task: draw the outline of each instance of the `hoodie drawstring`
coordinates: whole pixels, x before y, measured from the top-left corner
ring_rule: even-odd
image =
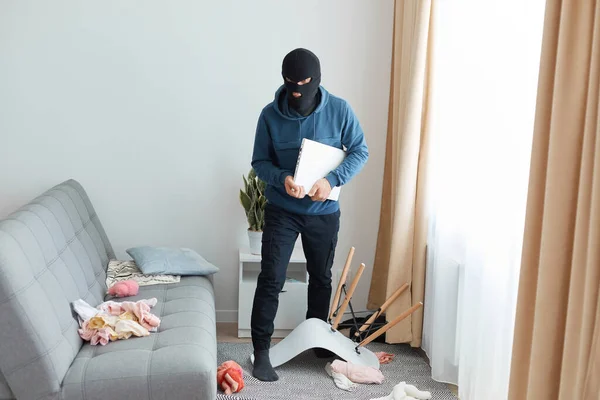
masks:
[[[316,141],[316,119],[314,115],[311,115],[309,118],[313,120],[313,135],[312,140],[315,141]],[[298,136],[301,137],[302,137],[302,124],[301,119],[299,119],[297,120],[298,126],[298,132],[299,130]]]

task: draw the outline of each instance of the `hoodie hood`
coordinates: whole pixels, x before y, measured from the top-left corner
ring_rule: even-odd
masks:
[[[325,106],[329,100],[329,94],[327,90],[321,86],[319,86],[319,91],[320,99],[319,103],[313,112],[305,117],[301,115],[289,107],[287,99],[287,89],[284,84],[278,88],[275,94],[273,103],[273,107],[279,116],[291,120],[300,120],[308,118],[314,114],[320,112]]]

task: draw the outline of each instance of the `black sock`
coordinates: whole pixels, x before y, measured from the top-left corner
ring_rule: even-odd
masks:
[[[261,381],[265,381],[269,382],[278,380],[278,376],[274,370],[271,364],[269,356],[269,350],[259,350],[254,352],[254,357],[253,376]]]

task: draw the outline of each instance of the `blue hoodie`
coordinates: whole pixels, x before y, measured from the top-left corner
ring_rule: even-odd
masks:
[[[293,213],[305,215],[322,215],[339,211],[338,201],[326,200],[324,202],[314,201],[307,195],[302,199],[297,199],[288,195],[284,184],[286,177],[294,175],[302,139],[306,138],[345,150],[347,155],[342,164],[325,177],[332,187],[341,186],[347,183],[363,168],[368,158],[368,149],[361,126],[349,104],[344,100],[331,94],[322,87],[319,88],[320,102],[312,113],[304,117],[288,107],[285,87],[281,86],[276,92],[274,100],[262,110],[257,124],[252,161],[252,166],[260,179],[266,182],[267,186],[265,194],[269,203]],[[307,192],[312,188],[304,188]]]

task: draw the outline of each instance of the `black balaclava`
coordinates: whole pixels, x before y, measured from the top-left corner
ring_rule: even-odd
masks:
[[[312,112],[317,105],[319,89],[321,79],[320,62],[316,55],[307,49],[299,48],[292,51],[285,56],[282,65],[282,74],[287,92],[288,105],[302,115],[306,116]],[[311,77],[310,83],[302,85],[296,83]],[[295,98],[291,93],[296,92],[301,94],[300,98]],[[288,81],[286,78],[290,79],[292,82]]]

